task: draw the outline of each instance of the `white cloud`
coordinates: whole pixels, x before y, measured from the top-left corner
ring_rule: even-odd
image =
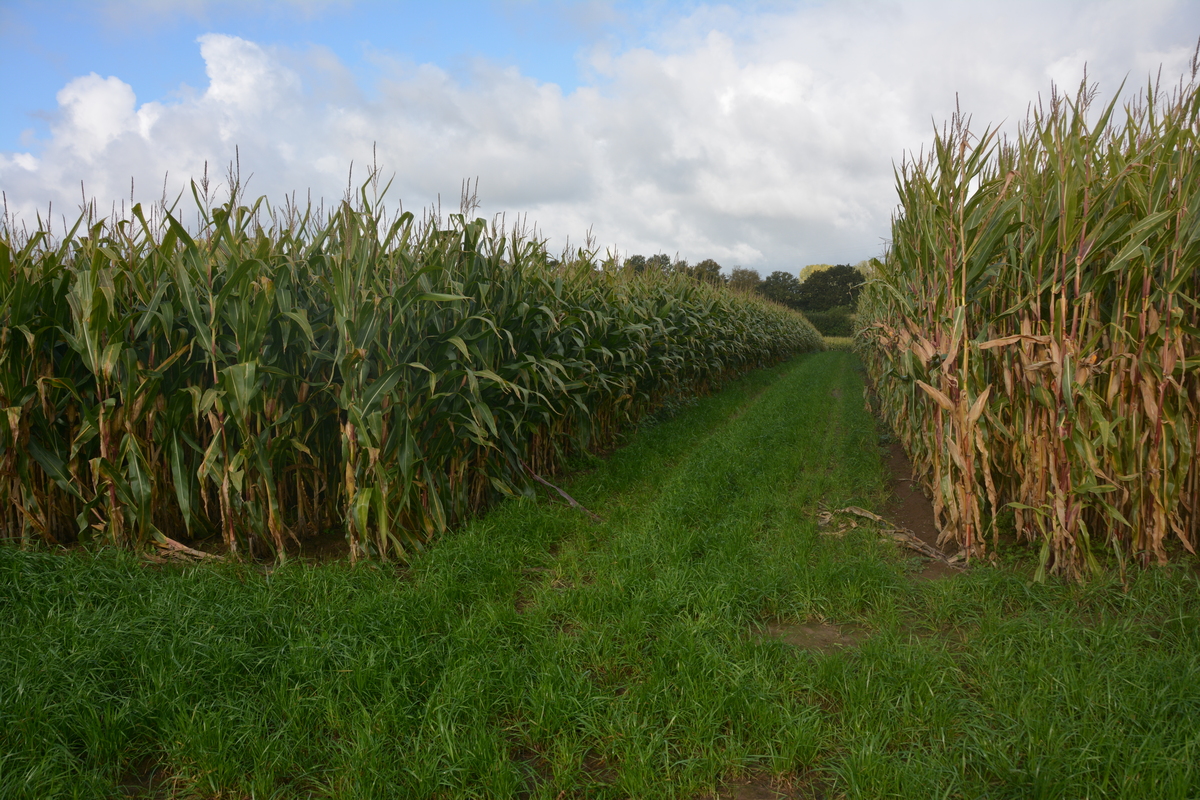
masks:
[[[300,93],[299,77],[285,68],[258,46],[235,37],[207,33],[199,38],[201,55],[204,60],[210,84],[204,96],[213,106],[221,108],[238,122],[251,116],[269,114],[297,98]]]
[[[114,77],[103,79],[94,73],[73,80],[57,93],[57,100],[63,112],[64,124],[59,129],[70,146],[81,159],[90,163],[116,138],[129,129],[136,116],[134,93],[130,86]]]
[[[84,76],[69,82],[58,95],[60,111],[49,139],[27,153],[0,154],[0,183],[11,206],[28,215],[52,200],[58,208],[78,205],[80,179],[102,205],[127,195],[131,175],[140,200],[157,200],[166,172],[172,196],[209,163],[210,173],[221,173],[238,148],[244,173],[255,173],[249,189],[276,201],[293,191],[337,200],[345,189],[351,160],[360,180],[376,142],[380,163],[397,175],[392,195],[413,209],[442,198],[454,206],[462,179],[478,176],[486,211],[526,212],[560,245],[565,234],[578,241],[590,227],[602,243],[645,254],[661,251],[772,270],[817,262],[853,261],[879,253],[895,201],[892,164],[922,144],[960,101],[978,125],[1006,120],[1010,130],[1053,79],[1073,90],[1087,62],[1090,77],[1111,93],[1127,75],[1135,88],[1159,65],[1172,81],[1184,71],[1193,51],[1188,32],[1200,30],[1200,12],[1193,4],[1163,1],[1131,3],[833,3],[768,14],[707,7],[662,29],[646,48],[590,54],[594,84],[569,93],[499,65],[479,62],[469,81],[457,80],[435,65],[407,65],[395,58],[369,99],[328,49],[285,50],[213,33],[198,40],[210,85],[173,103],[139,103],[120,77]]]

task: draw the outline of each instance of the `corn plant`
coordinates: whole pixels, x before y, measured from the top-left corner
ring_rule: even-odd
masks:
[[[822,345],[816,330],[795,312],[680,276],[625,274],[581,248],[555,259],[537,239],[459,214],[448,219],[388,213],[365,190],[329,213],[230,200],[215,208],[197,188],[198,223],[188,228],[170,208],[134,208],[127,219],[97,219],[89,212],[61,236],[43,226],[28,236],[10,223],[0,230],[0,349],[0,535],[25,541],[96,541],[131,548],[218,537],[230,555],[281,558],[300,538],[333,528],[344,530],[352,557],[398,558],[502,496],[528,491],[532,474],[552,474],[571,451],[612,444],[619,430],[673,394],[701,390],[740,372]]]
[[[1056,574],[1078,579],[1101,569],[1096,554],[1107,547],[1123,571],[1128,558],[1165,563],[1170,544],[1194,554],[1200,517],[1200,474],[1194,458],[1198,442],[1200,301],[1200,98],[1193,78],[1170,93],[1153,84],[1119,113],[1116,100],[1101,108],[1086,81],[1073,101],[1054,92],[1047,107],[1037,107],[1013,141],[988,130],[976,138],[960,116],[935,137],[931,152],[897,170],[900,209],[892,222],[892,244],[860,302],[857,341],[878,389],[882,413],[895,428],[932,496],[943,539],[955,541],[976,557],[998,542],[997,518],[1011,508],[1017,535],[1041,542],[1039,577]]]

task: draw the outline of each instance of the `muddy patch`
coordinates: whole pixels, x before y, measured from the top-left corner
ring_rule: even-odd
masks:
[[[887,465],[890,478],[889,485],[893,501],[882,514],[888,521],[896,526],[910,531],[925,543],[940,550],[949,557],[958,549],[952,544],[953,552],[938,546],[938,532],[932,503],[924,494],[914,477],[912,465],[899,442],[892,442],[889,446]],[[916,576],[920,579],[931,580],[953,576],[961,571],[942,562],[929,560]]]
[[[827,797],[828,784],[816,772],[797,777],[775,778],[769,775],[753,775],[747,778],[729,783],[716,795],[704,795],[697,800],[812,800]]]
[[[606,758],[589,751],[583,762],[583,772],[590,787],[607,787],[615,784],[618,779],[618,774],[615,768],[608,762]]]
[[[936,580],[952,577],[962,573],[962,569],[947,564],[943,562],[930,560],[925,562],[921,569],[912,576],[918,580]]]
[[[515,594],[514,601],[514,609],[517,614],[524,614],[536,606],[536,601],[529,595],[523,592],[519,591]]]
[[[350,560],[350,548],[345,532],[333,529],[301,538],[297,555],[301,560],[309,563],[322,564],[340,560]]]
[[[728,786],[715,798],[711,796],[706,796],[705,800],[780,800],[793,797],[790,793],[778,789],[768,783],[741,783]]]
[[[774,638],[799,649],[817,652],[826,652],[855,646],[867,637],[866,630],[852,626],[838,626],[817,622],[794,623],[780,622],[770,622],[759,632],[759,638]]]
[[[146,757],[129,766],[129,771],[118,782],[115,788],[118,793],[116,796],[126,798],[146,798],[160,796],[170,780],[165,770],[160,767],[155,760],[150,757]]]
[[[549,761],[538,751],[524,744],[518,744],[511,750],[510,757],[514,762],[520,765],[524,774],[523,787],[518,791],[517,796],[523,798],[530,798],[538,795],[541,788],[553,780],[553,768]]]

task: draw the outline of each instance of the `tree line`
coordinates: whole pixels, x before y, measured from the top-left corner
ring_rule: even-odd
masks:
[[[638,273],[649,271],[683,274],[698,280],[719,285],[723,284],[736,291],[755,293],[804,313],[823,334],[829,336],[849,336],[852,332],[854,306],[867,276],[866,261],[858,265],[840,264],[836,265],[818,264],[804,267],[798,276],[786,271],[774,271],[764,279],[757,270],[735,266],[728,277],[722,274],[722,266],[713,259],[706,259],[692,266],[685,260],[673,260],[665,254],[649,256],[633,255],[624,260],[623,267]]]

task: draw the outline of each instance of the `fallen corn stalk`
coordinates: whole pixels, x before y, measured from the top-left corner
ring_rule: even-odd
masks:
[[[856,506],[850,506],[839,509],[821,511],[818,515],[818,527],[825,527],[833,523],[834,515],[847,515],[861,517],[883,525],[879,532],[890,537],[894,541],[932,560],[938,561],[952,567],[961,568],[962,557],[958,555],[949,558],[937,548],[921,540],[911,530],[893,525],[881,516]],[[858,527],[858,523],[851,518],[835,530],[822,532],[822,535],[843,536],[847,531]]]
[[[560,488],[546,480],[536,473],[523,460],[519,463],[537,482],[553,490],[566,500],[570,506],[582,511],[590,517],[594,522],[599,523],[603,521],[600,516],[592,512],[585,507]]]
[[[160,550],[160,556],[149,556],[150,560],[160,562],[168,559],[185,560],[222,560],[220,556],[191,548],[165,535],[158,536],[154,543]]]

